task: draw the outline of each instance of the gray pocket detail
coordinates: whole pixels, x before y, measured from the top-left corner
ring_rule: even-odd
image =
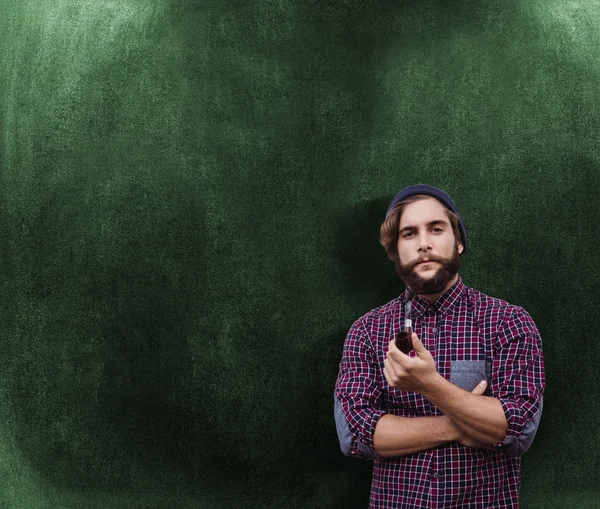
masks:
[[[489,383],[489,376],[490,366],[488,362],[484,360],[485,361],[451,361],[450,377],[450,381],[454,384],[470,392],[483,380],[487,380]]]

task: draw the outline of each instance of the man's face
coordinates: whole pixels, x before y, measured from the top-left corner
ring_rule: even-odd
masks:
[[[456,239],[444,206],[434,198],[427,198],[407,205],[402,214],[399,225],[399,236],[397,246],[399,258],[396,268],[398,274],[408,287],[415,293],[423,295],[431,295],[443,292],[448,284],[457,273],[460,266],[460,254],[463,250],[463,245]]]

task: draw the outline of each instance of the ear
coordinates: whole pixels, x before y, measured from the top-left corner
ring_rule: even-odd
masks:
[[[458,242],[458,248],[459,256],[464,251],[464,247],[462,243],[460,242]]]

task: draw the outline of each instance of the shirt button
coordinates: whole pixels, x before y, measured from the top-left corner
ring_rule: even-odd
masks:
[[[437,479],[438,478],[440,477],[439,473],[437,472],[436,471],[433,475],[433,477]]]
[[[438,331],[437,330],[437,328],[435,327],[431,330],[434,332]]]

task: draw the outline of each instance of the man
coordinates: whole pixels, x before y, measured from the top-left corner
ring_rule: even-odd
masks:
[[[405,188],[392,200],[381,228],[381,242],[406,286],[406,291],[396,299],[365,314],[353,324],[346,338],[335,390],[335,410],[336,424],[342,450],[346,455],[374,460],[369,508],[518,508],[520,481],[520,457],[531,445],[541,418],[545,380],[541,339],[535,323],[523,308],[486,295],[465,285],[459,275],[460,259],[466,248],[466,230],[456,205],[446,193],[431,186],[417,185]],[[397,348],[394,337],[404,329],[406,318],[412,319],[412,351],[407,355]]]

